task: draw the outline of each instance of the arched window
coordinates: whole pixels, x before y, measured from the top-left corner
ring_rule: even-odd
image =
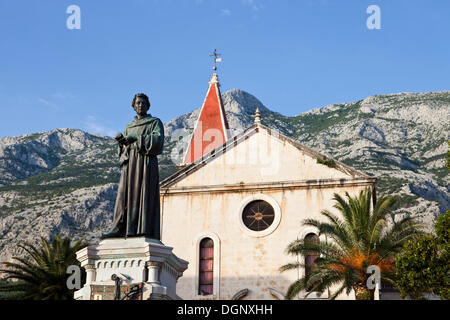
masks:
[[[204,238],[200,243],[199,280],[199,290],[198,295],[213,295],[213,278],[214,256],[214,243],[212,239],[208,238]]]
[[[310,274],[312,270],[315,265],[315,262],[319,255],[317,252],[310,252],[309,254],[305,256],[305,276],[311,275]],[[310,233],[306,235],[304,239],[306,244],[307,242],[314,243],[319,243],[319,238],[316,234],[312,233]]]

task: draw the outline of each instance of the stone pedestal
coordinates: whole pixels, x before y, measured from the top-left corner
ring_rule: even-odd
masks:
[[[177,257],[172,252],[173,248],[165,246],[161,241],[142,237],[135,237],[126,239],[104,239],[97,245],[91,245],[77,252],[77,258],[87,273],[85,286],[75,293],[75,299],[79,300],[102,299],[111,299],[111,294],[102,294],[100,289],[112,291],[115,283],[111,278],[113,274],[120,278],[122,286],[141,284],[142,290],[142,299],[180,299],[176,294],[176,284],[177,280],[187,268],[188,262]]]

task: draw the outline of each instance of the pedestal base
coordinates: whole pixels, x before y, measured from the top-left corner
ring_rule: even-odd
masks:
[[[180,299],[176,294],[176,284],[177,280],[187,268],[188,262],[177,257],[172,252],[173,247],[168,247],[158,240],[141,237],[123,239],[119,238],[102,240],[98,245],[89,246],[77,252],[77,258],[85,269],[87,274],[85,287],[75,292],[75,299],[82,300],[106,300],[113,299],[116,291],[116,281],[111,279],[114,274],[120,279],[121,287],[120,299],[124,298],[126,294],[131,292],[133,285],[140,285],[138,294],[134,294],[134,298],[144,299]]]

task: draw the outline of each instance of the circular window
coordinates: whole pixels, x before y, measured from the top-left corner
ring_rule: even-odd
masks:
[[[256,200],[247,204],[244,209],[242,213],[242,220],[245,226],[249,229],[255,231],[262,231],[270,227],[274,223],[275,213],[273,207],[267,202],[263,200]]]

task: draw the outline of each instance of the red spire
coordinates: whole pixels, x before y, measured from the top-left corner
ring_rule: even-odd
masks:
[[[201,109],[200,114],[193,131],[190,143],[187,150],[184,161],[184,164],[190,164],[224,143],[228,138],[228,131],[229,129],[220,93],[218,78],[216,73],[213,73],[205,99]]]

